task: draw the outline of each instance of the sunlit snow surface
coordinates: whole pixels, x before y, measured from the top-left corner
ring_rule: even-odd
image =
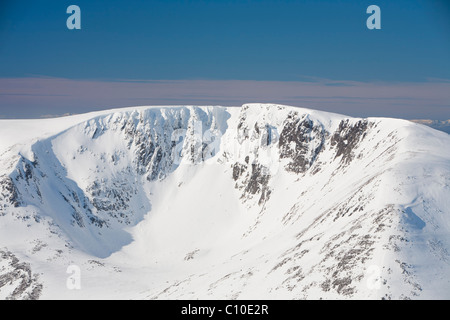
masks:
[[[360,119],[302,108],[264,104],[250,104],[240,107],[135,107],[46,120],[0,120],[0,299],[320,299],[450,299],[450,135],[404,120],[381,118]]]

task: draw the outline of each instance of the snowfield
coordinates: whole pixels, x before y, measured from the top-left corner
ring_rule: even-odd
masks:
[[[356,118],[301,108],[269,104],[246,104],[241,107],[197,106],[133,107],[45,120],[0,120],[0,299],[378,299],[450,299],[450,135],[403,119]]]

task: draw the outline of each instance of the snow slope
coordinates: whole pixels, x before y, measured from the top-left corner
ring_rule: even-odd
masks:
[[[47,120],[0,120],[0,299],[198,299],[450,299],[450,138],[448,134],[404,120],[381,118],[361,119],[307,109],[269,104],[248,104],[241,107],[196,106],[125,108]]]

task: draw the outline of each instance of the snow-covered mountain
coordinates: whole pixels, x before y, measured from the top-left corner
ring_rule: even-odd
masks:
[[[450,135],[404,120],[381,118],[361,119],[294,107],[264,104],[248,104],[241,107],[138,107],[42,120],[0,120],[0,298],[5,299],[117,299],[359,299],[450,298]]]

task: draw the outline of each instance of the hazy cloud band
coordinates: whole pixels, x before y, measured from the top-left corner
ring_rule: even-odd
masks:
[[[295,82],[268,81],[214,80],[151,80],[147,81],[135,80],[102,81],[88,80],[74,80],[59,78],[31,77],[29,78],[0,78],[0,116],[8,118],[35,118],[50,115],[61,115],[67,113],[80,113],[111,108],[142,105],[215,105],[238,106],[244,103],[257,102],[277,103],[310,108],[362,117],[375,116],[396,117],[410,119],[417,118],[450,119],[450,81],[437,79],[427,82],[395,83],[372,83],[348,81],[335,81],[324,79],[315,79],[311,81]]]

